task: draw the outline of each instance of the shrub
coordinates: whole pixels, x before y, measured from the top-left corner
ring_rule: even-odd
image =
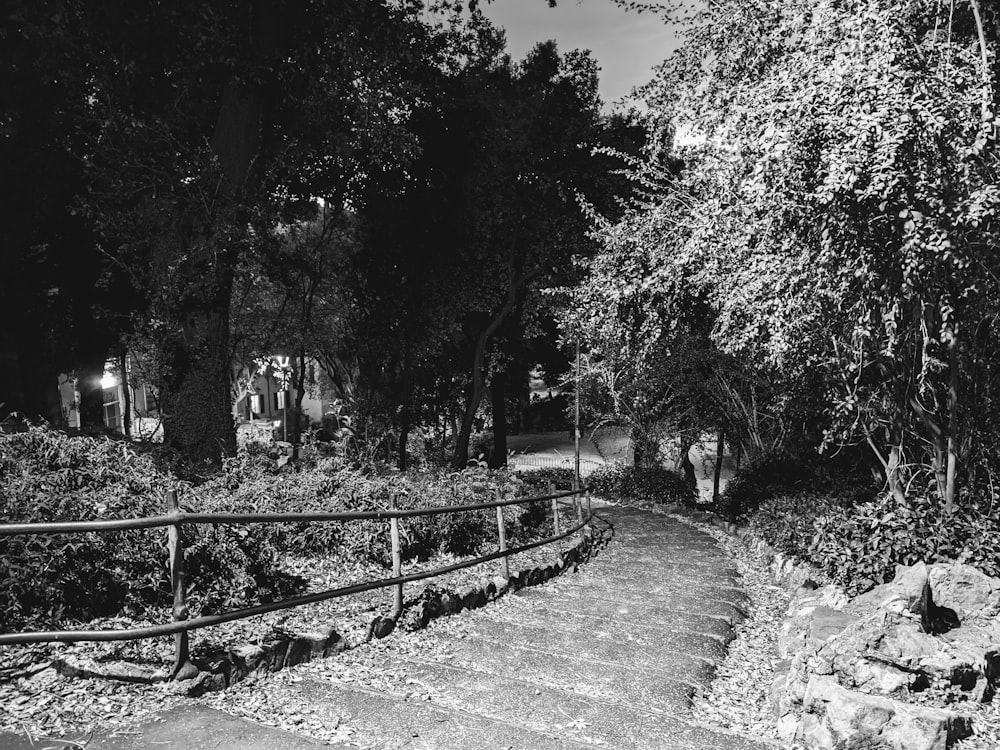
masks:
[[[985,503],[963,496],[952,513],[948,513],[931,487],[913,492],[902,505],[890,495],[852,507],[832,508],[818,517],[808,552],[809,559],[853,595],[893,578],[896,565],[911,565],[919,561],[930,563],[957,560],[974,566],[989,576],[1000,576],[1000,510],[994,502]]]
[[[815,531],[814,522],[825,513],[831,512],[842,504],[835,495],[803,492],[802,493],[781,495],[763,501],[756,512],[750,518],[749,527],[752,533],[765,541],[777,551],[805,559],[809,554],[809,550]]]
[[[171,602],[164,528],[107,533],[0,537],[0,629],[45,626],[70,620],[84,620],[125,610],[161,618]],[[204,512],[252,512],[385,510],[394,494],[400,508],[478,503],[488,499],[511,499],[529,494],[523,482],[512,472],[471,468],[461,472],[406,472],[361,470],[338,458],[314,457],[298,467],[281,467],[263,451],[252,448],[225,462],[221,473],[198,486],[181,485],[181,507]],[[31,428],[16,435],[0,435],[0,520],[10,523],[125,518],[163,513],[165,488],[177,483],[174,477],[157,469],[149,455],[139,454],[127,442],[68,436],[50,429]],[[388,521],[360,520],[351,522],[184,526],[189,605],[192,615],[236,608],[281,597],[301,588],[302,582],[280,572],[280,555],[289,552],[308,555],[335,553],[391,566]],[[497,545],[496,512],[488,510],[403,519],[400,524],[404,559],[424,559],[438,552],[467,556]],[[511,547],[547,533],[546,503],[511,507],[502,510]]]
[[[775,454],[757,460],[740,469],[727,484],[716,509],[722,515],[733,520],[751,515],[766,501],[773,498],[802,496],[804,501],[821,496],[836,497],[841,504],[851,505],[872,500],[877,490],[870,476],[862,473],[853,467],[839,465],[828,461],[818,463],[814,457],[794,457],[784,454]]]
[[[693,505],[697,496],[695,487],[681,474],[659,467],[637,467],[616,463],[604,466],[592,473],[587,480],[588,485],[593,493],[610,501],[643,506],[676,502]]]
[[[783,455],[770,455],[757,460],[743,467],[731,478],[721,496],[717,510],[723,516],[734,519],[744,516],[756,510],[765,500],[782,495],[793,495],[807,488],[814,476],[812,469],[806,462]]]
[[[135,611],[170,605],[171,597],[164,529],[112,532],[0,537],[0,626],[5,628],[41,625],[110,614],[125,608]],[[160,514],[164,511],[164,491],[173,479],[158,470],[149,456],[137,453],[128,443],[83,437],[70,437],[48,428],[32,427],[23,432],[0,437],[0,520],[10,523],[27,522],[101,520]],[[293,588],[295,583],[276,571],[277,552],[266,533],[256,529],[199,526],[186,528],[188,578],[192,611],[207,611],[258,599],[260,594]]]
[[[490,471],[477,465],[459,472],[440,470],[398,472],[387,469],[360,470],[334,458],[319,458],[298,469],[287,468],[277,473],[271,460],[242,455],[226,462],[222,476],[193,490],[199,509],[264,512],[382,511],[390,507],[390,498],[394,496],[400,509],[474,504],[490,499],[510,499],[532,494],[517,475],[508,471]],[[392,565],[388,522],[383,520],[360,520],[345,522],[322,522],[270,525],[273,545],[278,549],[304,555],[336,553],[374,562],[387,568]],[[497,533],[494,509],[402,519],[400,525],[402,555],[405,560],[424,560],[436,553],[470,555],[496,544]],[[510,506],[504,510],[510,540],[534,538],[546,511],[523,506]]]
[[[541,495],[549,493],[549,482],[555,483],[557,492],[571,489],[575,476],[574,470],[570,468],[550,467],[536,468],[521,471],[518,475],[526,489],[526,493],[530,495]],[[589,479],[584,476],[583,480],[585,485],[589,485]]]

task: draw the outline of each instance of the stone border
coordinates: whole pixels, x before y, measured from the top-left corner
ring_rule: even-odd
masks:
[[[192,697],[223,689],[250,676],[258,676],[301,663],[329,657],[353,647],[331,627],[321,632],[277,634],[260,644],[242,644],[219,651],[193,657],[173,681],[176,691]],[[416,600],[407,605],[398,620],[376,616],[369,625],[367,637],[358,646],[377,638],[388,636],[397,626],[406,631],[422,630],[433,619],[465,610],[478,608],[505,595],[526,587],[538,585],[566,572],[573,572],[607,542],[607,531],[588,525],[582,535],[551,564],[522,569],[505,581],[501,576],[485,578],[459,592],[431,587],[424,590]],[[126,662],[91,663],[61,656],[48,664],[63,676],[108,679],[145,684],[169,682],[167,670],[153,670]]]

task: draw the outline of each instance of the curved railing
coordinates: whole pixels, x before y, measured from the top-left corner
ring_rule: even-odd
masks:
[[[395,587],[392,617],[398,617],[403,607],[403,584],[430,578],[493,560],[501,560],[504,579],[510,579],[508,556],[564,539],[584,529],[592,515],[589,493],[584,489],[557,492],[551,482],[548,494],[537,496],[464,505],[398,509],[393,498],[389,509],[377,511],[286,513],[208,513],[186,512],[179,509],[176,490],[166,492],[167,513],[155,516],[99,521],[0,524],[0,536],[51,534],[77,534],[167,527],[168,531],[168,548],[173,596],[172,622],[123,630],[56,630],[0,634],[0,645],[58,642],[135,640],[173,634],[175,638],[174,675],[188,660],[188,633],[193,630],[281,610],[382,588]],[[183,538],[180,531],[184,525],[310,522],[342,522],[365,519],[389,521],[392,548],[393,576],[218,614],[189,619],[185,599]],[[495,552],[426,571],[403,575],[398,521],[405,518],[477,511],[496,508],[499,545]],[[508,548],[502,509],[509,506],[552,502],[554,534],[520,546]],[[572,497],[577,522],[568,529],[561,529],[558,500]]]

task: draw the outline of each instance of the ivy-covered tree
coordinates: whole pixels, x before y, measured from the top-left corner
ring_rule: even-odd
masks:
[[[999,26],[996,9],[976,1],[953,6],[932,0],[762,3],[745,0],[725,0],[705,6],[692,6],[684,46],[663,64],[646,93],[661,132],[673,134],[674,152],[689,164],[686,206],[667,196],[649,212],[667,210],[673,224],[690,230],[670,240],[673,252],[701,269],[696,279],[708,292],[715,314],[713,341],[724,352],[752,365],[770,381],[785,383],[762,410],[798,427],[796,443],[828,446],[863,445],[876,458],[888,489],[902,502],[908,487],[932,486],[947,506],[954,504],[960,476],[972,486],[998,463],[993,441],[983,438],[998,426],[996,365],[997,261],[998,156],[996,151],[997,71],[994,54]]]

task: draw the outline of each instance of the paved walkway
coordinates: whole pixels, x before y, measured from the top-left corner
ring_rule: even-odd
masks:
[[[732,624],[741,617],[746,603],[729,560],[713,538],[678,521],[634,509],[602,508],[597,511],[612,541],[578,571],[503,598],[481,609],[438,620],[417,636],[392,637],[327,660],[305,664],[276,674],[247,689],[277,712],[342,730],[345,747],[437,749],[506,748],[533,750],[588,748],[693,750],[697,748],[743,750],[769,747],[764,743],[689,722],[689,696],[711,682],[714,664],[723,659]],[[303,737],[265,728],[196,705],[168,712],[130,737],[96,737],[88,749],[123,750],[185,748],[312,748],[319,744]]]

